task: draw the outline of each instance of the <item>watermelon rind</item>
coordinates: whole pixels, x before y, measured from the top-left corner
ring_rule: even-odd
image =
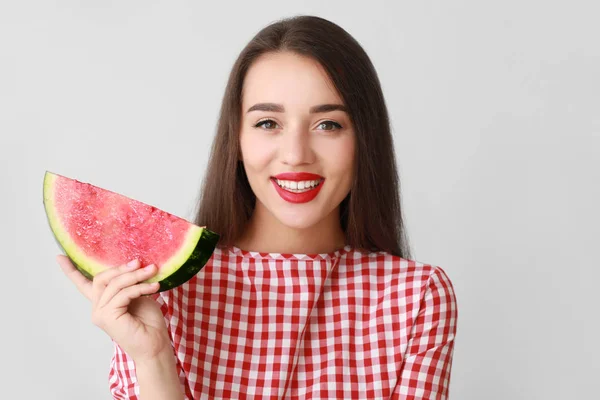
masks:
[[[200,227],[192,224],[186,235],[183,243],[179,248],[177,252],[161,265],[159,273],[144,282],[160,282],[159,292],[168,290],[180,285],[188,280],[200,271],[212,255],[220,236],[204,227]],[[44,178],[43,191],[44,204],[49,225],[59,246],[81,273],[90,280],[96,275],[105,270],[115,266],[107,266],[87,255],[77,246],[65,229],[57,213],[53,202],[55,182],[59,175],[46,171]]]
[[[160,285],[159,292],[169,290],[186,282],[199,272],[211,257],[215,249],[219,239],[219,235],[205,228],[202,228],[202,234],[195,248],[190,256],[180,268],[174,270],[172,274],[164,278],[159,281]],[[153,278],[147,281],[151,282],[156,281],[157,280]]]

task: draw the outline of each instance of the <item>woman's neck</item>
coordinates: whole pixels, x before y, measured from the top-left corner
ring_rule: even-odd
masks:
[[[341,227],[339,219],[339,209],[335,209],[332,213],[316,224],[308,228],[302,229],[296,229],[282,224],[269,212],[259,206],[252,215],[244,234],[236,243],[236,247],[246,250],[261,252],[296,254],[308,254],[329,253],[342,248],[345,244],[345,235]]]

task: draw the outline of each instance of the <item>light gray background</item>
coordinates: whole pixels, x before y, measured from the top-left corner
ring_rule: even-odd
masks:
[[[250,37],[271,20],[302,13],[318,14],[342,25],[364,45],[379,72],[391,114],[402,181],[403,203],[416,260],[442,266],[452,278],[459,300],[459,326],[451,384],[451,399],[598,399],[599,357],[598,267],[600,152],[600,54],[597,1],[413,1],[389,2],[307,1],[303,2],[95,1],[0,1],[0,243],[3,266],[0,374],[3,399],[108,399],[107,371],[112,349],[108,336],[91,324],[89,304],[63,276],[53,258],[58,251],[46,223],[42,202],[42,180],[45,169],[109,188],[190,219],[214,130],[220,98],[233,60]]]

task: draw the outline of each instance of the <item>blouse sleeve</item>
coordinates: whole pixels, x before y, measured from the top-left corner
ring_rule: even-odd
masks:
[[[109,390],[114,400],[139,400],[139,386],[137,380],[135,366],[133,361],[119,345],[113,339],[114,352],[110,363],[109,376]],[[168,292],[158,294],[152,297],[158,302],[167,323],[170,319],[171,314],[165,297],[168,296]],[[183,372],[179,369],[178,374],[182,380]]]
[[[455,336],[457,327],[457,304],[455,294],[451,282],[446,274],[441,268],[437,267],[429,278],[421,302],[421,306],[411,332],[399,378],[394,394],[399,398],[409,400],[431,399],[440,400],[448,399],[451,370]]]

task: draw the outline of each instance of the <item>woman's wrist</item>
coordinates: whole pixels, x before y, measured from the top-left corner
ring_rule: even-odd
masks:
[[[144,400],[173,399],[184,399],[184,394],[177,371],[176,359],[170,346],[167,349],[151,359],[147,359],[135,361],[137,379],[140,389],[140,399]]]

